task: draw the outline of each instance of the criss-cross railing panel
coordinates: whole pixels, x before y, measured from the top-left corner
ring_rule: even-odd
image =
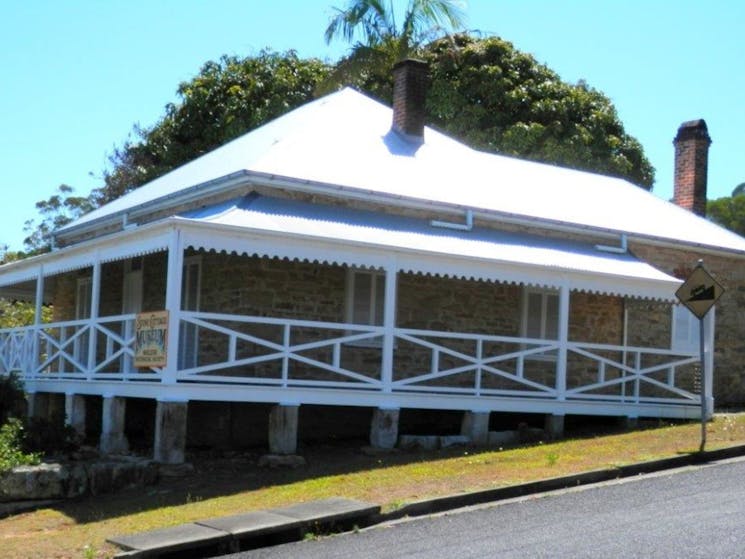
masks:
[[[379,354],[382,341],[382,327],[326,322],[245,316],[198,312],[182,312],[181,317],[181,338],[184,343],[177,379],[182,380],[212,382],[240,382],[286,386],[318,386],[344,388],[375,388],[380,386],[379,365],[370,366],[368,361],[360,357],[362,353]]]

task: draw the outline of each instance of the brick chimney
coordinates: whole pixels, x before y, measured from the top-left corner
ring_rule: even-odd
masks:
[[[394,87],[393,94],[393,118],[392,129],[412,141],[423,142],[425,114],[425,104],[428,81],[428,67],[425,62],[411,59],[399,61],[393,68]]]
[[[703,119],[685,122],[680,126],[673,142],[675,150],[674,194],[673,203],[702,217],[706,215],[708,152],[711,143],[706,124]]]

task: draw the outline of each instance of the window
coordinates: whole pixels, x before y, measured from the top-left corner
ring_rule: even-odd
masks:
[[[700,347],[700,320],[683,305],[681,304],[672,306],[672,326],[671,349],[678,351],[697,351]]]
[[[524,288],[523,297],[522,336],[527,338],[556,340],[558,336],[559,306],[559,294],[555,290]],[[557,357],[556,350],[529,355],[525,358],[536,361],[555,361]]]
[[[195,256],[184,259],[182,282],[182,292],[181,309],[187,311],[198,311],[200,306],[201,266],[201,256]],[[188,369],[198,366],[198,327],[192,323],[181,323],[179,333],[179,369]]]
[[[77,278],[76,290],[75,315],[76,320],[88,319],[91,317],[92,303],[92,278],[89,276]],[[77,362],[86,366],[88,362],[89,333],[87,330],[78,335],[73,342],[73,349],[74,357]],[[81,325],[77,327],[78,331],[86,327]]]
[[[559,304],[559,295],[557,291],[550,290],[530,289],[526,288],[524,292],[523,305],[523,336],[528,338],[547,339],[554,340],[558,338]]]
[[[349,270],[347,278],[347,321],[355,324],[372,325],[378,326],[383,324],[384,316],[385,292],[385,272],[354,270]]]
[[[142,311],[143,291],[143,274],[142,257],[137,258],[132,258],[124,262],[124,271],[122,293],[122,314],[136,314]],[[127,373],[133,373],[137,370],[134,366],[134,361],[130,355],[126,354],[122,356],[121,365],[123,371]],[[129,341],[134,335],[135,320],[127,320],[124,324],[124,339]]]

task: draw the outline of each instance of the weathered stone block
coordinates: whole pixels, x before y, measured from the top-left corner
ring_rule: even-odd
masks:
[[[451,436],[443,436],[439,437],[440,441],[440,447],[444,449],[457,446],[466,446],[472,444],[471,438],[463,435],[453,435]]]
[[[184,461],[186,437],[187,409],[188,404],[184,402],[170,402],[158,401],[156,409],[156,424],[154,442],[154,457],[155,461],[167,464],[178,464]]]
[[[400,409],[383,409],[377,408],[374,411],[371,423],[370,438],[370,443],[372,447],[391,448],[395,447],[398,437],[398,426]]]
[[[412,450],[416,449],[427,450],[435,450],[439,448],[440,444],[440,436],[403,435],[399,437],[398,447],[402,449]]]
[[[139,458],[123,458],[119,460],[94,463],[88,467],[89,487],[91,495],[96,495],[115,492],[128,487],[150,485],[156,482],[158,474],[157,464],[150,460]]]
[[[273,407],[270,412],[269,421],[269,449],[271,454],[280,454],[293,455],[297,450],[297,440],[298,416],[299,406],[278,405]]]
[[[512,430],[508,430],[504,431],[490,431],[488,434],[487,444],[490,446],[498,446],[516,444],[519,439],[518,431]]]
[[[68,474],[67,470],[60,464],[41,464],[36,466],[20,466],[0,476],[0,498],[4,501],[46,499],[55,499],[64,497]]]
[[[464,413],[461,428],[461,435],[468,437],[474,445],[486,445],[488,441],[489,412],[472,412],[468,411]]]

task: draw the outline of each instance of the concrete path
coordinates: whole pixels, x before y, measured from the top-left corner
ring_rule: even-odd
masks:
[[[241,550],[241,543],[250,541],[252,547],[259,545],[271,545],[301,539],[305,534],[352,528],[356,524],[366,524],[368,519],[380,514],[380,506],[356,500],[336,497],[279,508],[205,520],[131,535],[113,537],[107,540],[127,551],[116,557],[156,557],[188,552],[190,557],[207,557]]]

